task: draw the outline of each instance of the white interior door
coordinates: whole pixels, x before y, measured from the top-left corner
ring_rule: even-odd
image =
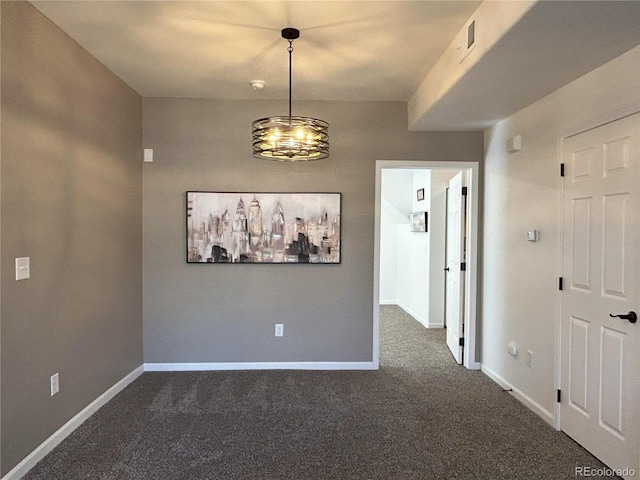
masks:
[[[463,350],[464,292],[464,272],[461,266],[464,261],[464,204],[462,190],[464,183],[464,172],[459,172],[449,182],[449,189],[447,199],[447,232],[446,253],[447,257],[446,274],[446,299],[445,306],[447,346],[451,351],[457,363],[462,365],[463,359]]]
[[[561,421],[562,429],[612,469],[633,469],[639,473],[640,433],[639,411],[640,387],[640,324],[609,315],[640,312],[640,194],[640,113],[566,139],[563,150],[565,166],[562,316],[561,352]]]

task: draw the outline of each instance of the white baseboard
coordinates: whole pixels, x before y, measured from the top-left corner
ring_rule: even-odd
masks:
[[[5,475],[1,480],[19,480],[32,468],[86,420],[144,372],[143,366],[141,365],[107,390],[55,432]]]
[[[380,300],[379,303],[379,305],[396,305],[398,304],[396,300]]]
[[[472,370],[481,370],[482,364],[479,362],[471,362],[467,365],[465,365],[467,369]]]
[[[443,328],[444,324],[430,324],[428,320],[422,317],[416,313],[408,307],[402,303],[396,304],[403,310],[410,315],[417,321],[422,324],[426,328]]]
[[[543,407],[523,392],[515,387],[502,377],[484,365],[481,365],[481,371],[498,384],[505,389],[511,389],[511,394],[518,400],[543,419],[546,423],[555,428],[554,418],[554,414]]]
[[[374,362],[220,362],[218,363],[144,363],[144,370],[149,372],[156,371],[220,371],[243,370],[280,370],[284,369],[289,370],[377,370],[378,368]]]
[[[399,307],[403,309],[407,313],[420,323],[427,328],[432,328],[430,329],[439,328],[445,328],[444,322],[434,323],[430,323],[425,319],[418,315],[405,305],[397,302],[398,301],[380,301],[379,304],[382,305],[394,305]]]

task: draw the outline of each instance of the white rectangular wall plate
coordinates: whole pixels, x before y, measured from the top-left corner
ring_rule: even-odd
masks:
[[[508,153],[513,153],[518,152],[522,150],[522,135],[517,135],[513,137],[508,139],[506,143],[506,149]]]
[[[15,259],[15,263],[16,281],[28,279],[30,278],[30,257],[20,257]]]
[[[144,149],[144,162],[149,162],[147,163],[153,162],[153,149]]]
[[[59,373],[55,373],[57,374],[52,375],[50,379],[50,382],[51,396],[53,396],[59,392]]]
[[[283,324],[275,324],[275,336],[278,337],[283,337],[284,333],[283,328]]]
[[[527,233],[527,240],[531,242],[536,242],[538,239],[538,231],[534,229],[532,230],[528,230]]]

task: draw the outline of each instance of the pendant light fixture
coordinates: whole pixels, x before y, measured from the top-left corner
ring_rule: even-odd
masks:
[[[264,118],[252,122],[253,152],[253,157],[263,159],[292,162],[317,160],[329,157],[328,123],[322,120],[308,117],[292,116],[292,46],[293,40],[299,38],[300,32],[294,28],[285,28],[281,32],[283,38],[289,41],[288,51],[289,55],[289,115]]]

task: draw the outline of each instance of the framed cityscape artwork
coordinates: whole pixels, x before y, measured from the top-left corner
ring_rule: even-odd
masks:
[[[272,264],[339,264],[341,260],[341,193],[291,193],[219,192],[187,191],[186,200],[187,263],[249,263]]]

